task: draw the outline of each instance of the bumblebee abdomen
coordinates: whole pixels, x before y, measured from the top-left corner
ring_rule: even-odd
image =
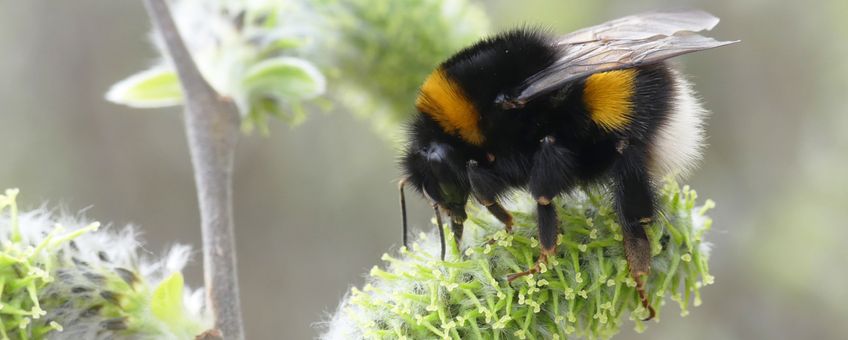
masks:
[[[688,83],[679,72],[675,71],[663,63],[653,65],[594,74],[586,78],[583,83],[582,100],[591,122],[604,132],[625,138],[628,143],[640,143],[646,145],[648,154],[650,171],[656,179],[672,173],[684,174],[695,165],[700,158],[704,137],[702,129],[705,112]]]
[[[582,98],[592,121],[606,131],[622,131],[633,121],[633,97],[635,90],[637,70],[633,69],[625,69],[594,74],[590,76],[585,80]]]
[[[649,150],[649,163],[650,169],[654,176],[677,175],[685,175],[695,167],[700,159],[705,140],[705,135],[703,130],[704,122],[708,112],[702,105],[691,85],[679,71],[669,69],[672,86],[666,115],[658,122]]]

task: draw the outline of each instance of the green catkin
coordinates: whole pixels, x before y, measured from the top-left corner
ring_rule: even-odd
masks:
[[[83,224],[65,216],[57,219],[70,222],[69,229],[55,222],[57,218],[43,209],[20,213],[16,203],[18,189],[9,189],[0,195],[0,340],[17,339],[105,339],[114,337],[172,339],[183,338],[201,333],[209,322],[198,315],[167,315],[168,320],[159,319],[157,313],[166,313],[183,308],[183,280],[178,272],[155,272],[163,275],[171,273],[168,279],[145,277],[137,271],[136,265],[154,266],[146,260],[130,259],[128,254],[137,252],[138,244],[129,231],[126,235],[101,230],[98,222]],[[125,254],[119,259],[109,258],[109,250],[114,254]],[[189,250],[184,253],[176,254],[170,259],[185,258]],[[171,293],[156,297],[161,287]],[[157,286],[150,283],[161,280],[162,284]],[[164,266],[163,261],[155,266]]]
[[[433,232],[418,239],[411,249],[401,249],[399,257],[384,255],[385,268],[373,268],[366,291],[354,290],[350,298],[344,301],[325,338],[344,336],[374,339],[404,338],[483,339],[518,338],[523,339],[580,337],[604,340],[618,333],[623,325],[622,318],[632,320],[636,331],[643,331],[646,325],[639,320],[648,314],[640,303],[623,254],[620,229],[606,195],[598,189],[586,189],[585,194],[556,200],[561,232],[556,258],[549,259],[542,272],[520,278],[511,284],[507,283],[506,275],[531,267],[540,252],[530,198],[518,200],[512,211],[515,222],[513,234],[506,234],[501,224],[479,207],[471,206],[461,249],[454,249],[446,262],[438,261],[438,241]],[[687,314],[690,301],[700,305],[700,288],[714,281],[707,270],[708,248],[702,236],[711,225],[710,219],[703,215],[716,204],[711,201],[696,207],[697,194],[687,186],[680,188],[674,181],[667,181],[660,192],[662,216],[648,230],[655,264],[646,282],[646,291],[653,306],[659,313],[667,296],[677,303],[683,315]],[[347,328],[335,329],[337,323]],[[443,226],[449,236],[449,226]]]

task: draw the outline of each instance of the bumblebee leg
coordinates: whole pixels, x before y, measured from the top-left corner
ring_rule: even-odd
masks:
[[[443,262],[445,258],[446,249],[445,244],[445,238],[444,233],[443,224],[440,211],[437,203],[433,204],[437,226],[439,232],[440,242],[440,257]]]
[[[462,208],[456,208],[448,212],[451,218],[451,228],[454,238],[458,253],[462,255],[461,248],[461,241],[463,233],[464,225],[464,221],[468,218],[465,211],[463,206]]]
[[[537,201],[537,215],[539,239],[542,248],[539,258],[534,266],[528,270],[508,276],[510,282],[519,277],[539,272],[542,263],[546,262],[549,256],[555,256],[558,231],[558,221],[555,207],[551,204],[552,199],[573,186],[573,180],[567,176],[573,163],[570,155],[566,149],[556,145],[554,137],[548,136],[541,140],[541,148],[534,157],[534,162],[528,185],[531,193]]]
[[[512,216],[501,204],[496,201],[492,201],[488,204],[481,202],[493,216],[494,216],[505,225],[505,230],[508,234],[512,232],[513,220]]]
[[[648,174],[644,154],[632,152],[625,155],[615,170],[616,181],[615,185],[616,205],[623,229],[625,255],[629,266],[631,275],[637,283],[637,289],[642,305],[650,312],[646,320],[652,319],[655,315],[655,311],[650,305],[642,278],[650,274],[651,254],[650,242],[645,232],[645,227],[651,223],[655,214],[655,193]]]
[[[515,280],[521,277],[534,274],[540,272],[542,263],[547,263],[548,258],[549,254],[542,252],[533,267],[525,271],[511,274],[507,276],[508,283],[512,283]]]
[[[504,224],[504,230],[508,233],[512,233],[513,219],[512,215],[498,202],[493,200],[489,201],[480,200],[480,203],[486,207],[488,211],[500,221]],[[497,241],[493,238],[485,242],[489,244],[493,244]]]
[[[555,207],[548,201],[538,203],[537,208],[539,227],[539,238],[542,249],[539,257],[534,266],[526,271],[512,274],[507,277],[509,283],[520,277],[540,272],[542,263],[547,263],[548,257],[556,256],[556,242],[558,231],[558,220],[556,214]]]
[[[512,215],[499,203],[496,201],[481,201],[480,203],[484,205],[491,214],[504,224],[504,230],[508,233],[512,233],[513,219]],[[496,243],[496,239],[492,238],[485,243],[492,244]]]
[[[507,211],[498,202],[496,197],[505,190],[509,186],[506,182],[489,169],[481,167],[476,160],[469,160],[467,164],[467,170],[469,181],[474,196],[482,205],[486,207],[491,214],[504,224],[507,232],[511,232],[513,220],[511,214]],[[494,156],[489,157],[490,162],[494,161]]]
[[[573,173],[574,163],[572,154],[566,149],[556,144],[555,138],[551,136],[547,136],[541,140],[540,150],[534,155],[532,167],[528,183],[528,189],[535,199],[541,204],[545,205],[561,193],[570,190],[574,185],[574,179],[567,174]]]
[[[458,246],[460,244],[463,232],[463,226],[464,220],[452,219],[451,222],[452,233],[453,233],[455,239]]]
[[[637,285],[636,288],[640,298],[641,303],[649,312],[649,316],[642,321],[647,321],[653,319],[655,315],[655,309],[650,305],[642,277],[643,275],[646,279],[650,272],[650,262],[651,254],[650,243],[645,235],[644,228],[640,223],[635,226],[624,227],[632,231],[624,231],[624,243],[625,253],[631,274]]]

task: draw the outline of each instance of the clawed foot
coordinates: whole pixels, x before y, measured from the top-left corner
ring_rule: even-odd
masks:
[[[645,290],[644,283],[640,277],[644,274],[646,278],[648,273],[642,272],[637,272],[632,274],[633,277],[636,282],[636,289],[640,299],[642,306],[648,310],[649,316],[641,321],[648,321],[654,318],[656,314],[655,310],[650,304]]]
[[[504,228],[504,230],[508,236],[512,234],[512,225],[510,224],[506,224]],[[497,239],[493,237],[484,243],[490,245],[497,243],[498,241]]]
[[[635,238],[625,237],[624,243],[625,249],[625,253],[630,271],[633,278],[636,282],[636,289],[643,307],[649,311],[649,316],[642,321],[648,321],[655,317],[655,311],[650,304],[642,277],[647,277],[650,271],[651,250],[649,241],[645,238]]]
[[[542,263],[547,263],[548,256],[547,252],[543,251],[540,255],[534,266],[526,271],[521,272],[508,275],[507,278],[508,282],[511,283],[515,280],[521,277],[533,274],[540,272]]]
[[[493,200],[481,200],[481,204],[483,204],[489,211],[495,217],[504,224],[504,229],[508,235],[512,233],[513,221],[512,215],[500,204]],[[487,244],[492,244],[496,243],[496,239],[492,239],[488,241],[487,240]]]

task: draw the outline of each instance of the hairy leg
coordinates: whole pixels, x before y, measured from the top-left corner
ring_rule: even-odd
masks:
[[[533,267],[523,272],[512,274],[507,278],[510,282],[522,276],[533,274],[539,271],[541,263],[545,263],[550,256],[555,256],[559,222],[556,215],[556,210],[552,203],[553,198],[573,187],[574,183],[573,179],[568,175],[573,165],[572,155],[564,148],[557,145],[554,137],[548,136],[541,140],[540,150],[534,155],[533,165],[528,184],[531,193],[537,202],[537,218],[540,244],[542,248],[540,256]]]
[[[508,188],[508,184],[489,168],[480,166],[476,160],[470,160],[467,164],[467,171],[470,185],[472,189],[472,193],[481,204],[486,207],[489,212],[504,224],[507,232],[511,232],[513,221],[511,214],[503,208],[503,206],[498,202],[497,197]],[[490,163],[495,161],[494,156],[490,156],[488,160]]]
[[[649,312],[648,320],[654,317],[655,313],[648,300],[642,277],[650,274],[651,252],[650,243],[645,232],[645,227],[651,223],[656,214],[655,193],[648,171],[645,154],[638,148],[631,147],[614,170],[615,182],[615,198],[616,206],[623,230],[625,255],[629,266],[632,277],[636,280],[641,302]]]

